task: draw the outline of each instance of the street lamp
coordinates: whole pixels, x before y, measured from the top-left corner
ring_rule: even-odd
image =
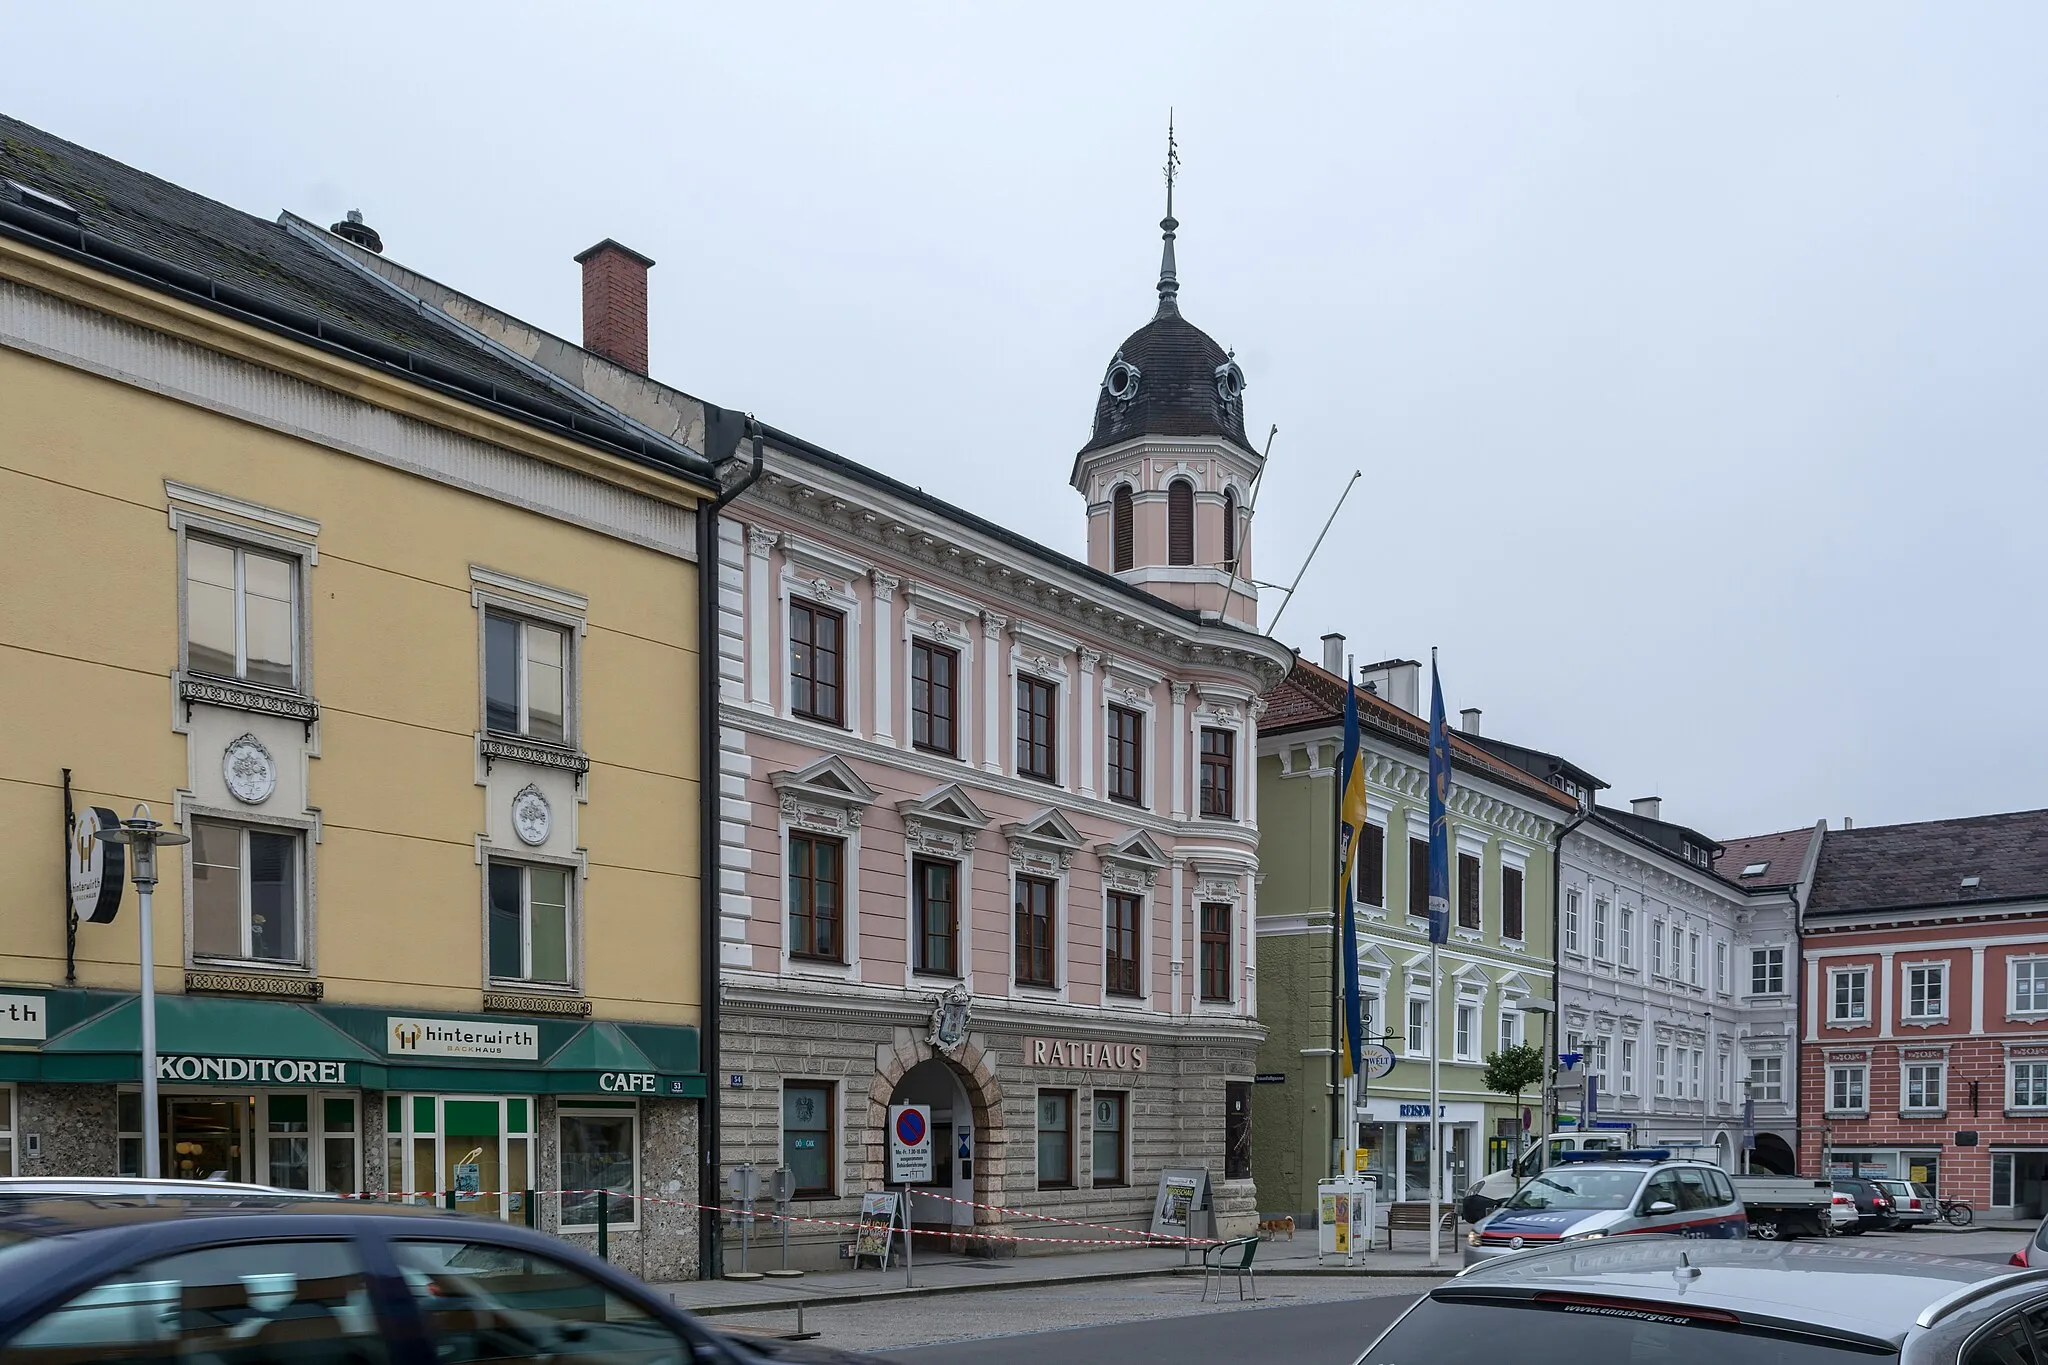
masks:
[[[1552,1051],[1550,1037],[1550,1019],[1557,1012],[1554,1001],[1528,998],[1520,1002],[1519,1008],[1526,1013],[1535,1013],[1542,1017],[1542,1053],[1544,1065],[1538,1107],[1539,1121],[1535,1141],[1540,1144],[1546,1141],[1551,1128],[1549,1105],[1551,1089]]]
[[[159,847],[189,844],[188,836],[166,829],[152,818],[147,803],[137,803],[132,816],[117,829],[102,829],[95,836],[104,842],[128,845],[130,876],[139,893],[141,1060],[143,1127],[143,1175],[151,1180],[161,1176],[157,1087],[157,1060],[152,911],[152,891],[158,879],[156,852]]]

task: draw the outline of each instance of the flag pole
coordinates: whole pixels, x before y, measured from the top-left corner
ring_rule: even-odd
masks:
[[[1429,937],[1429,1078],[1428,1129],[1429,1267],[1439,1265],[1439,1213],[1444,1175],[1444,1130],[1440,1092],[1440,1057],[1441,1053],[1439,947],[1447,939],[1450,909],[1448,799],[1450,795],[1451,765],[1440,682],[1434,646],[1431,661],[1432,680],[1428,750],[1429,756],[1428,809],[1429,832],[1428,885]]]
[[[1443,1165],[1440,1090],[1440,1034],[1438,1026],[1439,980],[1438,946],[1432,937],[1429,962],[1430,994],[1429,1022],[1431,1040],[1429,1073],[1430,1153],[1431,1161],[1429,1191],[1430,1244],[1428,1264],[1433,1268],[1439,1264],[1438,1242],[1440,1233],[1438,1208],[1440,1200]]]

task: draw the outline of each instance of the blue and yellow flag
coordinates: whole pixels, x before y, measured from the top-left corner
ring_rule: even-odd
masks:
[[[1451,783],[1451,759],[1440,683],[1432,650],[1432,695],[1428,745],[1429,767],[1428,809],[1429,831],[1428,868],[1428,929],[1431,942],[1441,945],[1448,941],[1449,915],[1449,836],[1447,806]]]
[[[1359,1072],[1363,1039],[1354,892],[1358,842],[1368,818],[1361,738],[1355,691],[1347,678],[1342,757],[1339,769],[1341,786],[1339,823],[1338,862],[1341,875],[1341,930],[1343,942],[1343,1005],[1340,1016],[1340,1057],[1343,1077],[1348,1078]]]

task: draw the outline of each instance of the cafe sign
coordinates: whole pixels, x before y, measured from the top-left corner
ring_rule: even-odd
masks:
[[[386,1051],[395,1056],[431,1056],[536,1061],[539,1054],[539,1029],[531,1024],[487,1022],[447,1019],[388,1017],[387,1022]]]
[[[348,1072],[349,1063],[337,1060],[310,1060],[182,1055],[159,1055],[157,1062],[157,1080],[164,1081],[342,1086],[355,1084]]]

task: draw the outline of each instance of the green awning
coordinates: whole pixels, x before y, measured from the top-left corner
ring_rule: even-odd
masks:
[[[590,1023],[546,1060],[546,1068],[551,1071],[605,1071],[647,1073],[663,1070],[614,1023],[599,1021]]]
[[[157,996],[157,1043],[159,1055],[222,1056],[379,1064],[384,1060],[304,1006],[292,1003],[233,998],[169,994]],[[46,1056],[68,1054],[140,1054],[140,1003],[131,998],[47,1041],[41,1049]]]

